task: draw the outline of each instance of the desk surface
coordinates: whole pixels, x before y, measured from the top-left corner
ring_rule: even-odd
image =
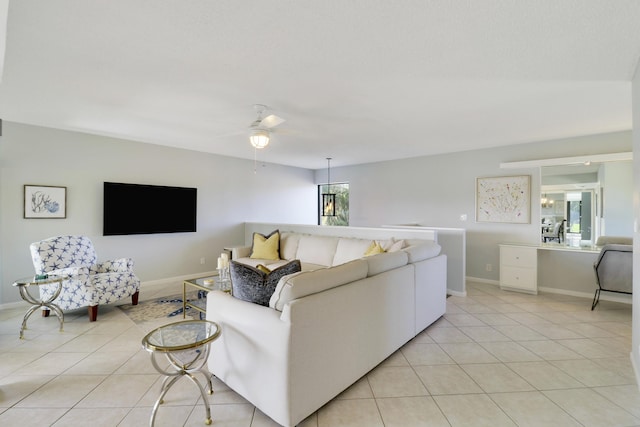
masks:
[[[601,247],[593,246],[570,246],[562,244],[552,243],[531,244],[523,243],[504,243],[501,245],[512,246],[516,246],[534,248],[541,250],[561,251],[566,252],[600,253]]]

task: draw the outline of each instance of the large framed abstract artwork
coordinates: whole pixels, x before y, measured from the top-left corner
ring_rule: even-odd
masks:
[[[530,191],[531,175],[516,176],[485,177],[476,179],[476,222],[483,222],[518,223],[523,224],[530,223],[531,219],[530,214],[531,207],[530,202]]]
[[[66,218],[66,187],[31,185],[24,185],[24,218]]]

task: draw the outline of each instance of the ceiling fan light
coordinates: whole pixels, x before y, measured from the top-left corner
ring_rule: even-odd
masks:
[[[261,149],[265,147],[269,144],[270,138],[269,131],[264,129],[256,129],[251,132],[251,134],[249,138],[251,145],[258,149]]]

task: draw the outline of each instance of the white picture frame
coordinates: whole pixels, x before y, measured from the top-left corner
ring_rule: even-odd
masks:
[[[24,185],[24,219],[61,219],[66,218],[66,187],[37,185]]]
[[[489,222],[523,224],[531,223],[531,175],[519,175],[515,176],[483,177],[476,179],[476,222]]]

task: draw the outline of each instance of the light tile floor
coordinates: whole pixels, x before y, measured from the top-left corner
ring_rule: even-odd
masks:
[[[640,426],[640,394],[630,362],[631,334],[631,306],[602,301],[595,311],[590,312],[590,300],[551,294],[529,295],[502,291],[493,285],[468,283],[468,297],[449,297],[446,315],[301,424],[305,427],[517,426]],[[144,334],[167,320],[137,326],[115,306],[101,307],[97,323],[89,323],[85,311],[66,313],[63,333],[57,332],[57,319],[32,316],[23,341],[17,335],[25,308],[0,310],[0,426],[145,426],[161,382],[140,342]],[[219,381],[214,381],[215,394],[210,399],[215,426],[264,427],[276,424]],[[157,415],[157,426],[204,426],[204,407],[200,404],[198,391],[189,381],[179,381],[167,396]],[[179,293],[180,284],[169,287],[143,290],[144,299]]]

